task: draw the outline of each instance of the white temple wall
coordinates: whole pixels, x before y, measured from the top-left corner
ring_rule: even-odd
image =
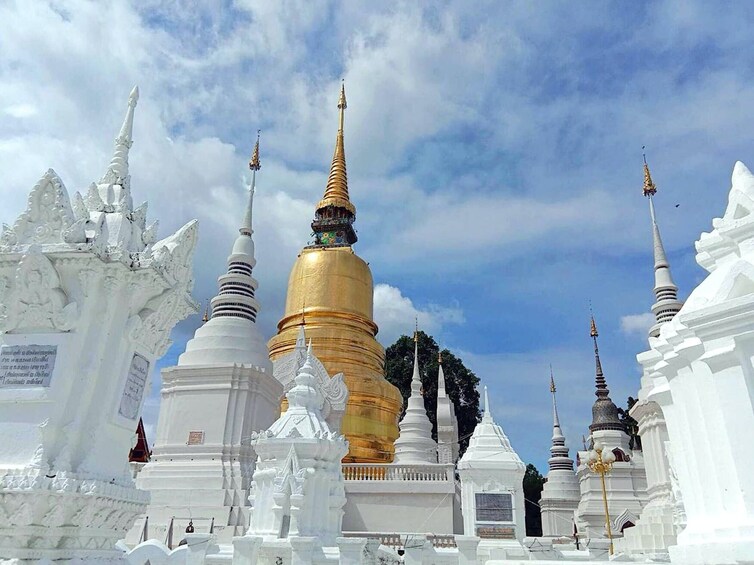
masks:
[[[368,487],[347,482],[346,487],[347,502],[344,509],[343,532],[408,533],[431,532],[437,534],[454,534],[453,507],[453,497],[446,492],[420,492],[421,484],[408,483],[404,492],[394,492],[398,489],[390,488],[393,492],[373,491]]]

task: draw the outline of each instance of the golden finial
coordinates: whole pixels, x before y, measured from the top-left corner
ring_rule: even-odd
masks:
[[[438,363],[441,364],[442,364],[442,351],[440,350],[438,350]]]
[[[598,331],[596,325],[595,320],[593,315],[591,315],[590,334],[591,337],[598,337]]]
[[[550,363],[550,390],[551,394],[556,392],[556,388],[553,373],[552,366]]]
[[[340,96],[338,103],[338,108],[340,111],[339,122],[340,126],[339,129],[343,131],[344,121],[344,111],[347,107],[346,95],[345,94],[344,79],[342,79]]]
[[[251,158],[249,164],[249,168],[253,171],[257,171],[261,169],[259,154],[259,146],[260,136],[261,130],[258,130],[257,134],[257,138]]]
[[[206,305],[204,314],[202,318],[202,322],[205,323],[209,320],[209,300]]]
[[[415,343],[418,343],[418,316],[416,316],[415,319],[415,328],[414,339]]]
[[[657,192],[657,188],[652,179],[651,175],[646,159],[646,155],[644,151],[645,147],[646,146],[642,146],[643,154],[643,162],[644,174],[643,195],[649,197],[653,196]]]
[[[330,206],[344,208],[352,214],[355,214],[355,207],[350,201],[348,189],[344,143],[344,113],[347,106],[346,102],[344,81],[341,86],[341,90],[338,103],[339,113],[339,127],[336,139],[336,145],[332,161],[329,175],[324,195],[317,205],[317,211]]]

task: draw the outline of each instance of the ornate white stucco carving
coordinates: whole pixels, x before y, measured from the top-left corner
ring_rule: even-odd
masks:
[[[301,536],[316,536],[320,546],[334,545],[341,532],[345,491],[340,461],[347,452],[348,443],[343,436],[331,430],[321,411],[324,404],[324,397],[313,371],[313,355],[310,347],[306,360],[296,375],[295,384],[287,393],[289,408],[267,431],[252,435],[252,444],[258,455],[257,467],[254,474],[250,499],[253,507],[251,525],[246,536],[259,536],[267,543],[282,539],[286,540]]]
[[[310,361],[312,374],[316,379],[324,400],[321,413],[333,430],[339,431],[343,415],[345,411],[348,399],[348,390],[344,380],[344,375],[339,373],[331,377],[322,363],[313,353]],[[283,386],[285,394],[295,386],[295,378],[307,358],[307,348],[305,338],[305,328],[301,326],[294,351],[280,358],[273,362],[273,375]]]
[[[31,191],[26,209],[0,238],[0,354],[3,358],[0,393],[0,559],[118,559],[119,553],[114,547],[146,506],[148,494],[135,489],[127,464],[128,451],[155,362],[166,350],[170,331],[177,322],[198,308],[190,295],[192,260],[198,230],[194,221],[153,247],[155,228],[145,228],[147,205],[132,208],[127,161],[137,94],[134,89],[109,168],[84,198],[77,193],[72,206],[64,185],[53,171],[48,171]]]
[[[5,332],[14,331],[50,331],[55,330],[66,331],[72,328],[77,315],[76,302],[69,302],[66,294],[61,288],[61,280],[52,262],[40,250],[39,246],[32,245],[21,259],[16,270],[12,291],[8,296],[6,311],[0,318],[0,329]]]
[[[666,419],[669,441],[668,460],[671,489],[677,502],[682,501],[687,523],[677,538],[677,545],[669,547],[671,560],[681,563],[736,563],[745,561],[742,556],[754,554],[754,536],[749,525],[754,524],[754,501],[745,494],[754,490],[754,481],[749,458],[741,456],[740,431],[754,428],[754,405],[751,394],[752,358],[754,351],[751,329],[754,319],[754,175],[739,161],[734,167],[727,207],[723,216],[712,220],[713,231],[702,234],[696,244],[697,262],[710,273],[693,291],[677,315],[662,326],[659,336],[651,342],[652,353],[646,356],[645,375],[656,383],[656,389],[668,391],[655,397]],[[682,521],[680,508],[676,508],[677,521]]]
[[[0,251],[6,251],[14,246],[32,244],[57,244],[64,243],[63,234],[73,225],[74,217],[68,195],[63,183],[54,170],[49,169],[32,189],[27,202],[27,209],[17,219],[12,227],[3,224],[3,232],[0,238]]]

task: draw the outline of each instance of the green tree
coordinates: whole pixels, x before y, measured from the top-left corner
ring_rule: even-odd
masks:
[[[630,416],[629,412],[637,401],[634,397],[629,396],[627,400],[627,409],[619,408],[618,411],[619,418],[625,427],[626,432],[630,438],[629,446],[631,450],[641,450],[642,446],[638,423],[634,418]]]
[[[442,361],[447,393],[454,405],[459,429],[460,454],[464,453],[468,444],[469,438],[480,419],[478,386],[479,378],[464,365],[462,361],[445,348],[442,352]],[[426,411],[432,424],[432,436],[436,441],[436,409],[439,347],[433,338],[422,331],[418,331],[419,367]],[[414,343],[413,337],[403,335],[386,350],[386,379],[401,391],[404,401],[410,396],[410,387],[413,371]]]
[[[542,526],[540,509],[539,504],[543,487],[546,481],[533,464],[528,463],[523,481],[523,487],[525,502],[525,515],[526,535],[533,537],[542,536]]]

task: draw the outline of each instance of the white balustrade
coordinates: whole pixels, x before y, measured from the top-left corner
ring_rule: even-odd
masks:
[[[344,464],[342,468],[345,481],[416,481],[423,482],[436,481],[445,482],[454,480],[453,465],[436,464],[416,465],[405,464],[399,465],[386,464],[382,465],[372,464]]]

